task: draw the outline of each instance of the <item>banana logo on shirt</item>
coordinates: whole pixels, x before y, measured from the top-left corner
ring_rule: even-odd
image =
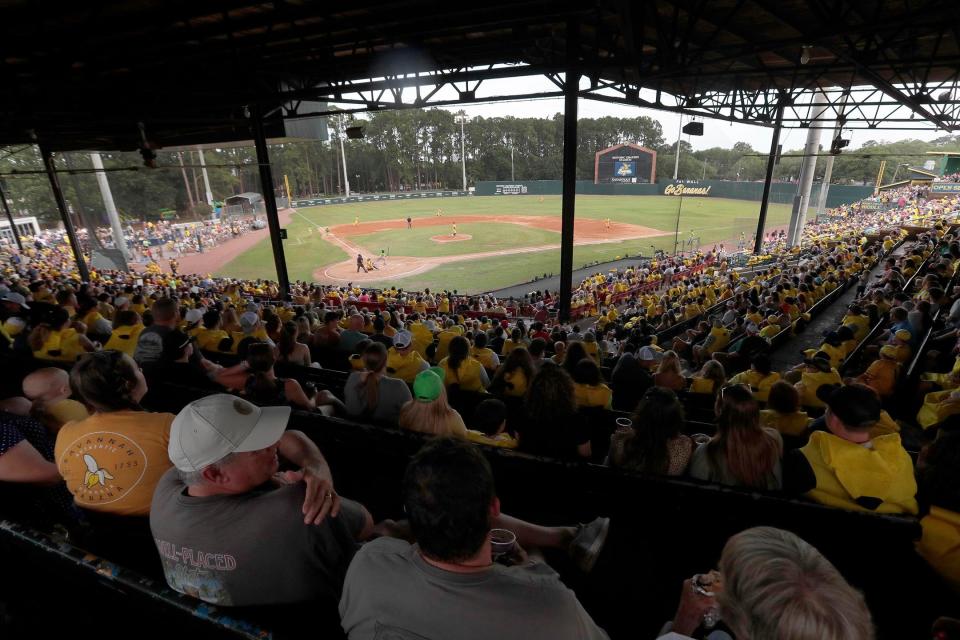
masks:
[[[122,500],[141,483],[148,466],[147,458],[143,450],[135,441],[123,434],[114,432],[100,431],[86,434],[70,443],[59,453],[58,467],[79,506],[93,508]]]
[[[111,480],[116,479],[106,469],[100,468],[96,460],[89,454],[84,454],[83,459],[87,469],[84,475],[84,484],[87,489],[91,488],[97,485],[107,486],[106,480]]]

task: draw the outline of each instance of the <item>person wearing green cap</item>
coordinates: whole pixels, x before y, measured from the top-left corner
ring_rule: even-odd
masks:
[[[405,404],[400,411],[399,426],[404,429],[432,435],[445,436],[467,437],[466,427],[460,414],[448,404],[444,382],[444,370],[439,367],[433,367],[418,374],[413,383],[413,399]]]

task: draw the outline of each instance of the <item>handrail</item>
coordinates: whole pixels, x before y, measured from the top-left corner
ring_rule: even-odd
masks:
[[[66,544],[54,537],[8,520],[1,520],[0,532],[21,543],[38,547],[61,561],[72,564],[127,594],[134,593],[149,600],[161,599],[166,604],[182,612],[249,640],[261,640],[272,637],[272,632],[248,621],[237,618],[235,611],[216,607],[194,598],[179,593],[143,575],[70,544]]]
[[[941,316],[947,309],[941,305],[932,319],[930,325],[924,337],[912,359],[910,365],[907,370],[906,377],[911,380],[917,372],[915,372],[933,335],[935,327]],[[951,277],[946,290],[951,291],[957,285],[960,280],[960,269],[958,269]]]
[[[864,350],[870,343],[881,331],[888,318],[881,318],[870,330],[868,333],[848,355],[841,364],[838,370],[841,374],[845,373],[861,356]],[[914,281],[921,273],[926,271],[930,261],[934,257],[935,251],[923,261],[912,276],[908,279],[903,288],[904,291],[909,291],[910,287]],[[891,255],[896,249],[906,243],[902,240],[890,251]]]

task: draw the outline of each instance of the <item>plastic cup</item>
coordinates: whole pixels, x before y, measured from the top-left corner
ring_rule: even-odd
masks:
[[[691,438],[695,444],[700,445],[710,442],[711,438],[709,435],[701,433],[696,433],[691,436]]]
[[[506,529],[491,529],[489,534],[491,543],[491,556],[493,562],[503,563],[510,557],[516,546],[516,536],[514,532]]]
[[[615,421],[618,430],[626,430],[632,428],[632,420],[628,418],[622,417],[618,417]]]

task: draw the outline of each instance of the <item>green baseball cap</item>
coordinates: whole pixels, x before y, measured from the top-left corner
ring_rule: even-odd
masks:
[[[444,387],[444,383],[441,375],[436,372],[436,367],[423,371],[416,376],[413,385],[413,395],[418,401],[425,402],[431,402],[436,400],[442,394]]]

